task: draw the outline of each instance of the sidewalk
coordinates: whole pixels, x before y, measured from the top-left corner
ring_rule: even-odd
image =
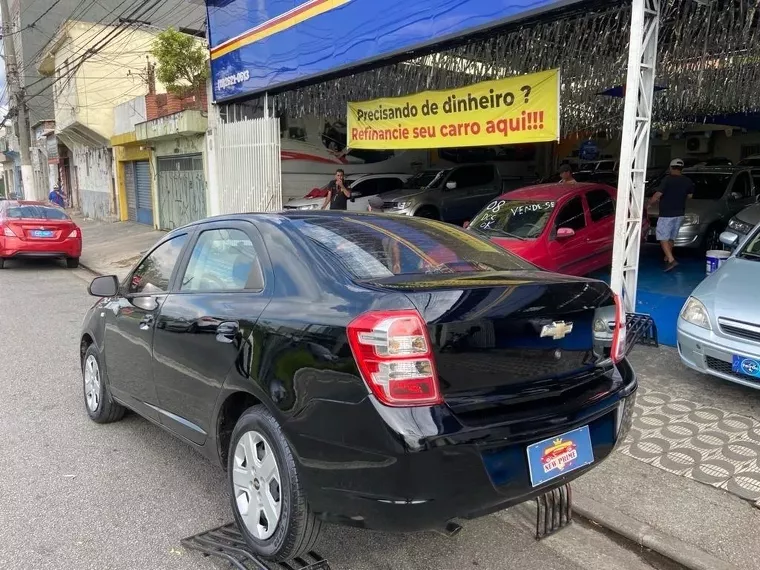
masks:
[[[139,260],[143,254],[166,234],[144,225],[131,222],[123,222],[109,223],[84,218],[80,215],[72,214],[72,219],[81,227],[83,236],[83,251],[79,262],[82,266],[96,273],[104,275],[116,275],[121,280]]]
[[[609,459],[573,484],[575,513],[693,570],[721,570],[760,568],[760,456],[760,393],[690,372],[682,366],[674,349],[640,347],[633,351],[632,361],[640,379],[636,416],[630,436]],[[103,223],[75,217],[83,232],[84,246],[81,264],[96,273],[124,276],[146,251],[165,234],[135,223]]]

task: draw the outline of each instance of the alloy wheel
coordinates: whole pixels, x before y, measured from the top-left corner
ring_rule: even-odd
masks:
[[[99,367],[97,360],[93,355],[89,355],[85,362],[83,374],[84,380],[84,388],[86,403],[88,408],[91,412],[95,412],[99,409],[100,401],[101,383]]]
[[[280,473],[274,453],[270,444],[262,434],[256,431],[245,432],[236,445],[232,477],[235,502],[244,524],[252,536],[260,540],[266,540],[274,534],[281,516],[282,504]]]

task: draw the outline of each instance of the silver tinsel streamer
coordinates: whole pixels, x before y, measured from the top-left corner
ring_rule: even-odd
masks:
[[[405,95],[422,91],[461,87],[478,82],[560,67],[562,74],[561,108],[563,135],[589,130],[613,135],[619,131],[623,106],[623,98],[601,95],[605,90],[624,85],[626,74],[630,10],[629,2],[611,2],[608,8],[583,12],[555,21],[535,24],[431,55],[283,93],[273,96],[275,112],[290,116],[317,115],[333,120],[345,120],[346,102]],[[656,84],[666,89],[655,94],[655,128],[676,129],[685,123],[705,120],[706,116],[760,111],[760,44],[758,40],[759,0],[718,0],[707,6],[691,0],[663,0]]]

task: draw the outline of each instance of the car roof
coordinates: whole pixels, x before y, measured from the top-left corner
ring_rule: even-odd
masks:
[[[602,187],[616,195],[615,189],[602,183],[590,182],[579,182],[576,184],[568,185],[556,183],[536,185],[525,187],[502,194],[499,198],[520,199],[553,200],[558,200],[566,196],[577,192],[581,192]]]
[[[714,166],[697,166],[682,169],[684,173],[720,173],[731,174],[742,171],[750,170],[754,167],[729,165],[718,165]]]
[[[49,204],[44,202],[39,201],[27,200],[4,200],[3,203],[9,206],[49,206]]]
[[[413,175],[402,173],[371,173],[367,174],[359,174],[353,175],[347,174],[346,176],[349,178],[353,178],[358,181],[358,180],[367,178],[388,177],[410,177]]]

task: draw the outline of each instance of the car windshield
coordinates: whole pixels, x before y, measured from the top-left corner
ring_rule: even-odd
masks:
[[[408,179],[406,183],[403,186],[404,189],[426,189],[438,185],[442,179],[449,170],[430,170],[421,172]]]
[[[525,239],[535,239],[541,235],[549,220],[556,206],[556,201],[547,200],[511,200],[502,198],[491,201],[471,222],[470,227],[473,231],[490,236],[501,236]]]
[[[695,186],[693,199],[704,200],[719,200],[724,196],[730,181],[732,177],[732,173],[718,172],[700,172],[686,173],[685,171],[684,175],[691,179]]]
[[[15,206],[8,208],[7,214],[8,218],[15,219],[36,219],[59,220],[70,220],[69,216],[62,209],[50,206],[36,205],[24,205],[22,206]]]
[[[485,239],[476,236],[457,227],[424,219],[389,216],[305,216],[293,219],[293,227],[308,238],[314,247],[319,249],[329,262],[336,260],[357,280],[379,279],[402,275],[467,273],[478,272],[535,269],[532,265]]]

